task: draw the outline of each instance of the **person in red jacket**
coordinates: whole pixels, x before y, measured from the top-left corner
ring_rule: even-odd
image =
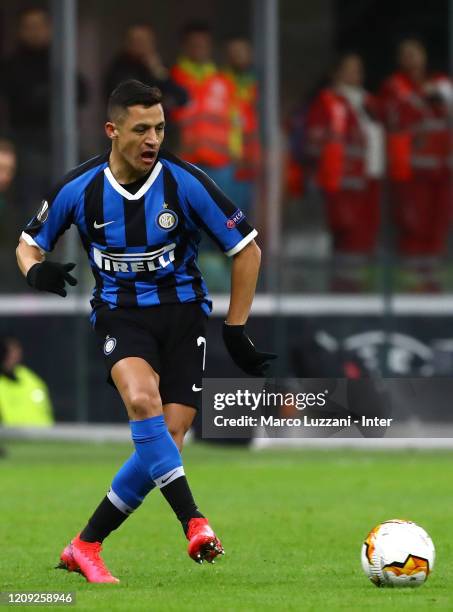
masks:
[[[384,82],[380,94],[382,113],[387,129],[388,170],[397,232],[397,246],[405,267],[415,275],[414,290],[437,290],[441,287],[438,278],[440,258],[445,252],[451,213],[452,148],[451,129],[453,97],[452,80],[445,74],[428,72],[426,48],[418,41],[413,39],[403,40],[398,49],[398,59],[399,69]]]
[[[309,107],[306,122],[306,152],[308,163],[308,174],[321,190],[326,206],[327,222],[333,239],[334,261],[332,289],[339,291],[360,291],[364,285],[363,273],[375,250],[380,222],[380,182],[384,169],[383,133],[381,127],[375,118],[377,113],[376,101],[363,87],[363,63],[358,55],[350,53],[341,57],[334,68],[330,86],[321,90]]]

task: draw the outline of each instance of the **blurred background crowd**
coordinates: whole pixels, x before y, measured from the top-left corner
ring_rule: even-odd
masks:
[[[435,15],[421,23],[421,13],[413,3],[406,26],[392,32],[381,53],[374,48],[383,32],[363,38],[378,3],[346,0],[300,13],[299,36],[305,40],[282,41],[280,89],[280,166],[283,237],[280,248],[286,274],[282,284],[285,291],[354,293],[379,290],[379,268],[382,258],[392,254],[393,290],[426,293],[451,289],[453,281],[453,265],[449,261],[453,157],[452,127],[453,87],[448,70],[448,40],[441,41],[442,20],[447,18],[447,2],[437,2]],[[123,8],[109,6],[103,29],[102,12],[107,6],[102,0],[90,9],[83,0],[79,4],[77,103],[79,111],[79,155],[80,162],[108,147],[102,133],[106,98],[120,80],[135,78],[162,88],[168,125],[165,145],[183,158],[203,168],[265,234],[270,233],[261,204],[266,167],[262,141],[263,123],[260,72],[250,10],[233,3],[227,17],[224,3],[216,3],[225,23],[203,2],[194,3],[196,19],[184,19],[184,9],[168,32],[154,3],[133,2],[126,20]],[[54,180],[52,121],[52,6],[44,2],[24,3],[3,1],[0,11],[8,35],[2,37],[0,79],[0,224],[3,250],[10,251],[22,225],[33,215]],[[223,259],[206,240],[201,260],[214,292],[228,289]],[[22,284],[15,271],[7,270],[3,291],[21,290]],[[297,3],[285,0],[281,4],[282,28],[289,28],[284,19],[285,10],[297,17]],[[391,19],[389,9],[380,4],[379,20]],[[322,28],[334,29],[329,39],[322,40]],[[291,48],[308,53],[311,57],[294,55]],[[105,33],[115,19],[114,36]],[[294,37],[295,22],[288,31]]]
[[[106,392],[87,321],[88,298],[94,281],[69,231],[51,257],[78,262],[79,285],[65,301],[54,298],[43,307],[37,295],[31,295],[16,266],[14,249],[20,232],[64,169],[63,151],[73,146],[75,164],[105,151],[109,144],[103,132],[107,96],[122,79],[135,78],[162,89],[167,121],[166,148],[204,169],[257,227],[264,258],[251,325],[258,344],[272,344],[279,354],[278,373],[285,376],[365,376],[376,372],[389,376],[452,376],[453,342],[450,337],[453,281],[452,201],[453,189],[453,0],[391,2],[386,0],[182,0],[113,2],[109,0],[0,0],[0,250],[3,277],[0,286],[0,329],[8,365],[15,338],[24,346],[25,360],[48,382],[55,399],[57,420],[115,420],[123,418],[110,390]],[[226,305],[220,294],[229,292],[228,259],[207,238],[202,244],[200,264],[211,291],[216,295],[212,328],[217,334]],[[74,34],[72,107],[76,114],[75,131],[61,115],[68,47],[63,39]],[[210,343],[208,376],[238,376],[219,342]],[[11,393],[24,371],[5,366],[3,381]],[[33,381],[33,397],[43,397],[39,381]]]

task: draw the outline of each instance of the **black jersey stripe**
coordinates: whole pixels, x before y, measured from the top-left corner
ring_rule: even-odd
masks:
[[[92,266],[92,271],[95,281],[95,288],[93,294],[93,299],[94,303],[98,303],[101,301],[101,297],[104,286],[104,283],[101,275],[99,271],[96,267]]]
[[[144,196],[136,200],[130,200],[124,197],[123,198],[126,244],[129,246],[143,246],[147,244],[147,231],[145,211],[145,198]]]
[[[121,280],[117,278],[118,289],[117,294],[117,306],[126,308],[138,306],[137,295],[134,279],[121,279]]]
[[[95,286],[91,303],[92,307],[94,308],[101,303],[101,295],[104,285],[102,277],[99,271],[96,266],[90,266],[95,280]],[[79,228],[79,234],[83,247],[89,257],[91,247],[91,241],[89,237]]]
[[[128,246],[143,246],[147,244],[147,234],[145,210],[145,198],[143,197],[136,200],[129,200],[123,196],[124,223],[125,239]],[[117,279],[118,288],[117,293],[117,305],[124,308],[137,307],[138,303],[137,292],[135,284],[136,274],[134,277],[129,279]],[[110,252],[119,252],[119,249],[108,248]]]
[[[87,233],[92,241],[102,244],[106,244],[105,229],[102,225],[104,224],[104,208],[103,204],[104,194],[104,172],[99,172],[89,184],[85,190],[84,199],[84,210]]]
[[[187,264],[186,268],[188,273],[193,277],[192,288],[196,296],[197,300],[202,300],[206,297],[202,287],[202,277],[201,273],[196,264],[195,260],[190,260]]]

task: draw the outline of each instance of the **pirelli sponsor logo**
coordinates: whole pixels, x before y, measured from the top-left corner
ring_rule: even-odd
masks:
[[[98,268],[106,272],[132,272],[136,273],[143,272],[152,272],[166,267],[175,260],[175,251],[176,243],[171,243],[160,248],[154,251],[142,253],[110,253],[99,249],[95,247],[93,249],[93,258]]]

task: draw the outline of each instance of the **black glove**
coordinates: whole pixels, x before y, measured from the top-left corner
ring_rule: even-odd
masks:
[[[277,355],[273,353],[261,352],[257,351],[254,345],[246,333],[244,325],[228,325],[224,322],[223,329],[223,338],[227,349],[234,363],[247,374],[254,376],[264,376],[270,365],[269,361],[277,358]]]
[[[65,287],[65,281],[74,287],[77,283],[77,279],[69,274],[77,264],[71,263],[62,264],[48,261],[43,262],[34,264],[29,270],[27,274],[27,281],[30,287],[43,291],[55,293],[63,297],[67,295]]]

